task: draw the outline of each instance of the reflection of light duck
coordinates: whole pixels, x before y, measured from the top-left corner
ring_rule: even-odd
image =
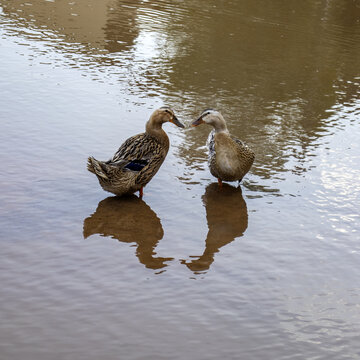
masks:
[[[83,231],[84,239],[95,234],[99,234],[102,236],[111,237],[125,243],[137,243],[136,255],[141,263],[148,268],[155,269],[159,269],[167,266],[164,262],[172,260],[172,258],[154,257],[154,250],[158,243],[163,238],[164,232],[160,220],[155,213],[145,202],[134,195],[120,198],[115,196],[107,198],[99,202],[96,212],[84,220]],[[139,219],[141,219],[141,226],[139,226]]]
[[[131,137],[125,141],[111,159],[105,162],[99,161],[92,157],[89,157],[87,166],[88,170],[96,175],[103,189],[117,195],[130,194],[139,191],[141,197],[143,193],[143,187],[149,182],[159,169],[167,154],[169,147],[169,140],[167,135],[162,128],[162,124],[166,122],[171,122],[180,127],[185,127],[176,117],[172,109],[168,107],[163,107],[154,111],[146,125],[146,132]]]
[[[202,198],[205,207],[208,227],[208,232],[205,244],[204,253],[200,256],[192,256],[194,259],[189,262],[182,260],[181,262],[194,272],[201,272],[209,269],[214,260],[215,253],[219,252],[220,248],[232,242],[235,238],[243,236],[248,226],[248,214],[245,200],[243,199],[241,187],[234,187],[228,184],[223,184],[221,191],[215,182],[207,186],[205,193]]]
[[[217,178],[220,186],[222,185],[222,181],[240,181],[250,169],[253,163],[255,156],[254,152],[244,143],[240,140],[230,135],[223,117],[218,111],[212,109],[208,109],[203,111],[199,118],[190,124],[193,126],[197,126],[204,123],[213,126],[214,128],[209,135],[207,142],[209,149],[209,166],[211,174]]]

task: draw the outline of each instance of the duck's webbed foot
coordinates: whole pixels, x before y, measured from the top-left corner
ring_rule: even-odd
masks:
[[[223,185],[222,182],[222,181],[219,177],[217,180],[218,180],[218,184],[221,189]]]

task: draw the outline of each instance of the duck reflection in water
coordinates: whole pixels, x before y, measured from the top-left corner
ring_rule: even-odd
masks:
[[[189,269],[196,273],[208,270],[213,262],[215,253],[219,252],[219,249],[231,242],[237,237],[242,236],[246,230],[248,225],[248,216],[246,203],[242,195],[241,187],[234,187],[226,183],[220,188],[217,183],[213,183],[207,186],[205,193],[202,198],[205,207],[208,227],[208,232],[205,244],[205,250],[201,256],[191,256],[196,259],[189,262],[182,260],[181,263],[186,265]]]
[[[98,206],[94,214],[84,220],[83,233],[85,239],[94,234],[99,234],[106,237],[111,237],[125,243],[137,243],[136,255],[141,263],[148,268],[156,270],[168,266],[164,262],[173,260],[174,258],[154,257],[155,253],[154,250],[159,241],[163,238],[164,232],[160,220],[155,213],[145,202],[134,195],[121,198],[115,196],[107,198],[99,202]],[[141,227],[138,220],[141,219]]]

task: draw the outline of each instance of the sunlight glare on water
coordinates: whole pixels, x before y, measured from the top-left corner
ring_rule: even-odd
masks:
[[[1,253],[0,358],[8,360],[91,359],[273,359],[353,359],[359,357],[359,274],[360,132],[360,7],[358,1],[249,1],[235,2],[152,1],[78,0],[72,2],[0,0],[0,163],[0,225]],[[246,142],[256,152],[256,160],[240,186],[231,182],[220,189],[208,169],[206,140],[211,128],[204,126],[182,129],[169,124],[163,125],[172,145],[160,170],[146,187],[144,197],[117,198],[101,189],[96,178],[86,170],[86,158],[91,155],[101,160],[109,159],[125,139],[142,131],[152,111],[165,104],[171,106],[179,119],[188,125],[207,107],[217,108],[225,117],[230,133]]]

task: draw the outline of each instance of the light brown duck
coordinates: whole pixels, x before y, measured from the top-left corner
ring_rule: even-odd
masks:
[[[207,124],[213,126],[214,128],[210,133],[207,142],[209,150],[209,159],[208,161],[211,174],[217,178],[220,186],[222,185],[222,181],[241,181],[246,174],[250,169],[253,163],[255,157],[255,153],[245,143],[231,135],[227,128],[225,120],[221,114],[221,113],[213,109],[205,109],[198,119],[192,122],[191,126],[197,126],[201,124]]]

